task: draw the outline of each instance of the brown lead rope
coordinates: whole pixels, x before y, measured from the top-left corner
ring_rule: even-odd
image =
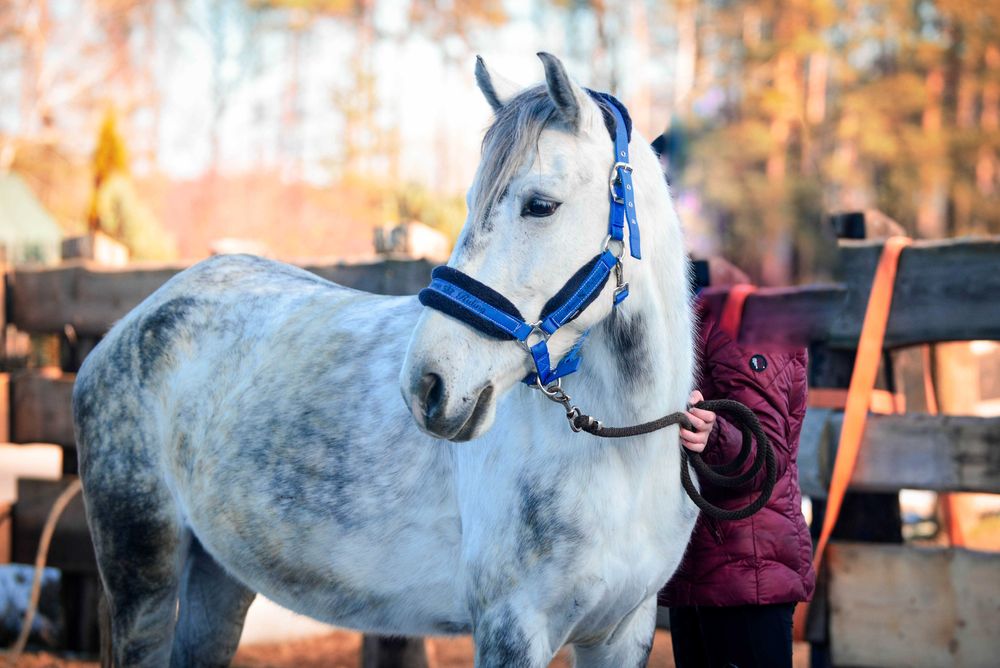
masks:
[[[728,415],[731,422],[740,429],[742,436],[741,449],[732,462],[714,467],[706,463],[699,453],[690,452],[681,445],[681,484],[690,498],[706,514],[718,520],[738,520],[751,516],[762,508],[770,498],[776,481],[776,462],[773,449],[756,415],[745,404],[729,399],[717,399],[701,401],[693,407]],[[648,434],[673,425],[694,429],[683,412],[676,412],[652,421],[628,427],[608,427],[592,417],[581,412],[558,384],[548,388],[538,386],[547,398],[564,406],[572,429],[605,438],[624,438]],[[758,497],[745,507],[731,510],[714,505],[703,497],[693,483],[690,473],[689,462],[699,474],[699,479],[706,483],[728,488],[746,485],[764,468],[765,472],[764,484]],[[743,467],[751,451],[754,439],[758,445],[754,459],[749,469],[740,475],[729,475]]]

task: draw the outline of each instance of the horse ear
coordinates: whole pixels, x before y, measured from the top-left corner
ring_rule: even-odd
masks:
[[[483,58],[477,55],[475,70],[475,76],[477,84],[495,114],[520,91],[521,87],[499,75],[489,72]]]
[[[586,98],[586,93],[574,82],[569,77],[561,61],[550,53],[541,52],[536,55],[541,59],[545,70],[546,85],[550,96],[564,121],[572,128],[579,129],[581,122],[581,111]]]

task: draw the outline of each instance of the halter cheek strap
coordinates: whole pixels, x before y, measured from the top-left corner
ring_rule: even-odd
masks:
[[[629,245],[631,257],[641,260],[640,243],[640,236],[635,207],[632,168],[629,162],[628,144],[630,137],[630,123],[628,126],[620,110],[621,103],[611,96],[591,92],[592,96],[608,100],[611,111],[616,121],[614,134],[615,150],[615,161],[611,170],[609,185],[610,208],[609,217],[609,235],[612,240],[623,242],[624,227],[627,222],[629,232]]]
[[[492,338],[517,341],[531,354],[536,371],[525,378],[524,383],[546,386],[577,370],[580,362],[579,351],[586,337],[586,331],[556,367],[552,367],[547,344],[548,338],[560,328],[574,319],[597,298],[613,271],[617,280],[612,303],[616,306],[628,296],[628,284],[624,282],[620,255],[624,250],[624,228],[628,225],[630,254],[636,259],[640,258],[640,242],[635,206],[628,146],[631,128],[624,108],[619,101],[609,95],[587,91],[600,102],[615,143],[615,157],[609,180],[610,209],[608,234],[603,251],[578,270],[544,306],[537,323],[528,323],[513,303],[492,288],[452,267],[440,266],[434,269],[430,285],[419,293],[418,298],[422,304],[459,320]],[[608,248],[612,242],[619,242],[621,249],[618,256]]]

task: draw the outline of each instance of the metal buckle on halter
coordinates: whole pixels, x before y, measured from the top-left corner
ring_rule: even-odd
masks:
[[[624,196],[619,196],[616,187],[616,185],[621,183],[619,170],[623,170],[629,172],[633,172],[633,168],[628,162],[615,162],[611,169],[609,180],[609,188],[612,198],[616,203],[620,204],[624,203]]]
[[[548,341],[550,335],[540,327],[541,321],[530,324],[531,330],[524,340],[517,340],[517,342],[526,352],[530,353],[532,345],[536,344],[540,341],[536,340],[533,344],[529,342],[532,335],[538,335],[541,341]]]
[[[601,252],[609,250],[611,243],[614,242],[618,244],[618,251],[614,254],[620,265],[625,249],[625,243],[623,239],[613,239],[611,235],[609,234],[605,237]]]

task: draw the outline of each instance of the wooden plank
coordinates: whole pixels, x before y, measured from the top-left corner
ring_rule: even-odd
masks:
[[[74,479],[71,475],[59,481],[49,481],[25,479],[18,480],[18,500],[13,509],[14,532],[12,550],[14,562],[32,564],[35,558],[40,536],[50,509],[60,493]],[[84,574],[96,574],[96,562],[85,514],[82,495],[78,494],[67,506],[57,525],[49,550],[47,565],[73,573]]]
[[[1000,418],[985,418],[970,416],[910,414],[906,415],[873,415],[869,417],[851,488],[873,491],[896,491],[902,488],[924,489],[938,491],[966,491],[1000,493]],[[831,418],[831,442],[835,444],[839,439],[843,416],[838,412]]]
[[[426,260],[386,260],[377,263],[321,265],[305,265],[305,269],[337,284],[363,291],[386,295],[406,295],[415,294],[430,282],[430,274],[434,264]]]
[[[904,415],[869,415],[857,464],[851,484],[851,490],[893,492],[903,488],[939,491],[958,491],[1000,493],[1000,418],[944,415],[908,414]],[[807,482],[802,491],[815,498],[825,498],[843,420],[842,412],[834,411],[814,418],[823,421],[823,428],[809,430],[800,441],[799,467],[802,480]]]
[[[1000,271],[1000,237],[916,242],[901,255],[885,342],[887,349],[920,343],[959,340],[1000,339]],[[839,247],[838,284],[761,289],[746,299],[739,341],[745,345],[768,347],[804,346],[813,341],[827,341],[832,347],[855,348],[874,273],[883,244],[879,241],[841,241]],[[725,288],[709,288],[702,292],[712,311],[719,312],[725,299]]]
[[[991,238],[917,242],[901,256],[894,301],[886,336],[887,349],[922,342],[1000,338],[1000,272],[994,271],[1000,260],[1000,236]],[[19,270],[8,275],[11,321],[24,331],[35,333],[61,332],[70,323],[80,336],[100,336],[117,320],[183,267],[177,266],[117,270],[76,263],[54,269]],[[839,273],[843,284],[761,289],[746,300],[740,342],[761,346],[798,346],[826,338],[832,346],[851,347],[856,343],[875,267],[882,247],[881,242],[841,242]],[[422,260],[308,266],[310,271],[348,287],[384,294],[412,294],[427,283],[431,264]],[[713,309],[721,307],[725,291],[710,288],[703,293]]]
[[[25,443],[33,442],[57,444],[69,448],[76,447],[72,421],[71,398],[75,374],[47,371],[29,370],[14,373],[11,382],[11,437],[14,442]]]
[[[975,239],[969,238],[938,241],[915,241],[900,257],[892,307],[885,337],[885,348],[889,349],[918,343],[959,340],[1000,339],[1000,296],[1000,236]],[[882,248],[882,242],[846,242],[841,242],[838,277],[847,287],[847,297],[844,308],[830,324],[829,344],[836,346],[854,347],[859,335],[872,279]]]
[[[79,336],[102,335],[119,319],[184,267],[180,266],[168,266],[138,269],[119,269],[94,266],[81,262],[73,262],[51,269],[19,269],[8,274],[9,320],[22,331],[33,333],[63,333],[65,325],[71,325]]]
[[[826,497],[829,486],[829,473],[832,469],[832,462],[826,461],[831,449],[828,444],[830,439],[829,428],[830,417],[835,412],[831,409],[809,408],[806,413],[800,434],[798,457],[799,484],[802,494],[814,499]]]
[[[72,326],[79,337],[102,336],[117,321],[168,280],[186,267],[178,265],[120,269],[97,266],[81,262],[72,262],[54,269],[20,269],[7,275],[7,282],[10,299],[9,318],[22,331],[33,333],[62,333],[67,324]],[[423,260],[409,261],[392,261],[364,264],[342,264],[318,265],[305,267],[310,271],[347,287],[382,294],[414,294],[429,282],[431,263]]]
[[[910,666],[916,668],[995,666],[997,659],[997,639],[1000,632],[1000,554],[941,548],[925,549],[902,546],[849,543],[832,543],[826,556],[829,571],[830,631],[834,664],[844,666]]]
[[[755,346],[762,350],[807,346],[809,342],[826,339],[830,325],[847,304],[847,291],[844,285],[811,285],[781,288],[761,288],[749,296],[745,302],[739,339],[742,344]],[[712,312],[721,313],[729,288],[707,288],[700,293]]]

